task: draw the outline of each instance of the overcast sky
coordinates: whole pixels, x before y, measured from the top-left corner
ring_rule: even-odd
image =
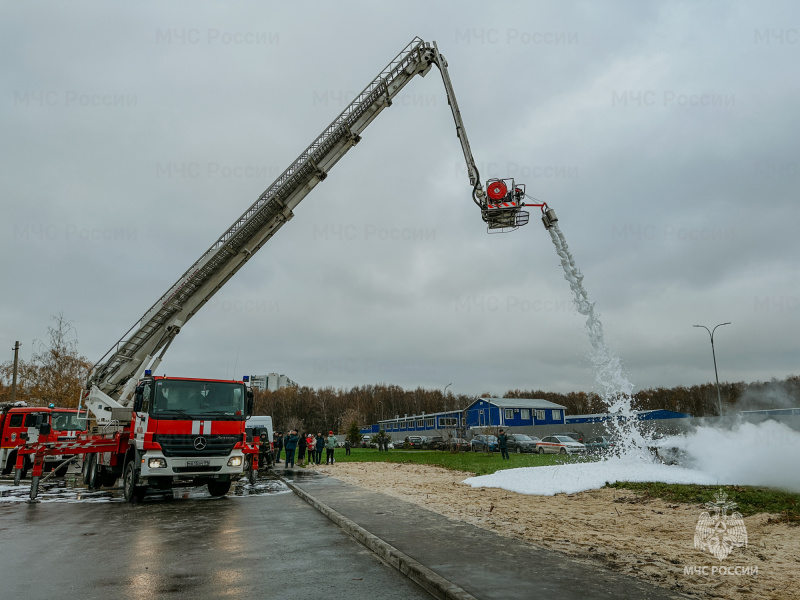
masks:
[[[58,312],[74,323],[82,355],[98,360],[415,35],[437,43],[446,58],[481,177],[514,177],[554,209],[610,340],[636,388],[714,381],[709,334],[692,326],[733,322],[714,334],[720,380],[746,381],[798,374],[800,309],[799,185],[800,181],[800,6],[795,2],[406,2],[97,2],[1,3],[0,33],[2,180],[0,338],[7,361],[18,338],[25,359]],[[158,371],[173,375],[228,378],[279,371],[302,385],[347,387],[378,382],[498,395],[512,388],[592,391],[588,342],[549,236],[537,219],[512,234],[488,235],[475,206],[439,73],[435,70],[413,81],[364,133],[362,141],[298,207],[292,220],[183,328]]]

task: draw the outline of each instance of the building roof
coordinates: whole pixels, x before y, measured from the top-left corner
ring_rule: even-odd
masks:
[[[419,420],[419,419],[432,418],[442,416],[460,416],[462,412],[461,410],[452,410],[433,413],[424,413],[401,416],[393,417],[395,418],[380,419],[377,423],[385,423],[398,421]]]
[[[666,410],[667,409],[650,409],[652,410],[635,411],[631,411],[631,417],[640,420],[650,420],[676,418],[688,418],[692,416],[689,414]],[[599,413],[595,414],[566,415],[566,424],[601,422],[609,420],[616,416],[609,413]],[[618,419],[625,418],[621,415],[616,415]]]
[[[566,410],[565,406],[543,399],[507,398],[478,398],[466,408],[469,409],[477,403],[481,401],[485,401],[499,408],[518,408],[541,409],[559,409]]]

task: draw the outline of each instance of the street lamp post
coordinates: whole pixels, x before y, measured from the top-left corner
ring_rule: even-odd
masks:
[[[714,341],[713,339],[716,328],[720,326],[731,324],[730,322],[727,322],[716,325],[713,330],[709,330],[708,327],[701,325],[693,325],[693,327],[701,327],[707,330],[710,336],[711,343],[712,349],[712,356],[714,365],[715,373],[716,384],[718,395],[719,413],[722,417],[722,410],[721,397],[718,378],[716,361],[715,356]]]
[[[447,398],[447,388],[451,386],[452,382],[446,385],[443,392],[444,406],[445,413],[447,410],[447,405],[448,407]]]

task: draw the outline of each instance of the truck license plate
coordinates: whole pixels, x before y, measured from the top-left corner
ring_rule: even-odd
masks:
[[[186,466],[189,467],[195,467],[210,466],[210,460],[198,460],[190,461],[192,460],[188,461],[187,460]]]

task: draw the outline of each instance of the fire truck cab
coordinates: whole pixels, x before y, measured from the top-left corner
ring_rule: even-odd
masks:
[[[13,470],[17,459],[18,449],[26,443],[34,443],[38,438],[43,425],[56,435],[59,441],[75,440],[78,434],[87,430],[88,424],[86,417],[80,418],[76,409],[49,407],[30,407],[19,401],[15,406],[6,406],[0,414],[0,469],[3,475],[9,475]],[[58,467],[57,475],[62,476],[70,470],[76,472],[79,468],[76,461],[66,463],[66,459],[71,459],[75,455],[63,455],[61,456],[46,456],[43,471],[50,471]],[[30,457],[26,456],[23,462],[22,478],[26,477],[31,464]]]

